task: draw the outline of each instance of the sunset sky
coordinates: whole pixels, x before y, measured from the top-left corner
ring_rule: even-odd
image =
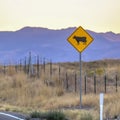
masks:
[[[81,26],[86,29],[92,30],[97,32],[101,32],[112,31],[116,33],[120,33],[120,0],[0,0],[0,31],[14,31],[26,26],[39,27],[46,27],[52,29],[58,29],[70,27],[76,27]]]

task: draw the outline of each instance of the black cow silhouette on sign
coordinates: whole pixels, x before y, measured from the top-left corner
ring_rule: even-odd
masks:
[[[87,37],[83,37],[75,36],[72,38],[75,39],[79,46],[80,41],[81,43],[82,41],[85,45],[87,41],[86,38]]]

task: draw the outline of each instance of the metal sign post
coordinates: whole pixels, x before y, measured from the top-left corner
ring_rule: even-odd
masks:
[[[79,57],[80,67],[80,80],[79,78],[80,82],[79,80],[80,88],[80,108],[82,108],[82,64],[81,57],[82,57],[81,53],[79,53]]]
[[[81,61],[82,63],[81,58],[81,54],[83,50],[84,52],[85,47],[86,49],[87,47],[93,40],[93,39],[81,26],[79,27],[69,36],[67,40],[68,40],[68,41],[79,53],[80,68],[80,82],[79,80],[80,88],[80,108],[82,108],[82,65]]]

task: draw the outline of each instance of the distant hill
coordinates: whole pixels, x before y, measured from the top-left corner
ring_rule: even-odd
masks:
[[[14,32],[8,32],[6,31],[0,32],[0,63],[4,63],[10,61],[15,62],[15,61],[24,57],[31,51],[32,52],[34,56],[39,55],[42,57],[45,57],[49,59],[52,59],[53,62],[67,62],[78,61],[79,59],[79,55],[77,51],[67,42],[67,39],[70,35],[76,28],[74,27],[64,29],[56,30],[38,27],[26,27]],[[101,33],[97,33],[89,30],[87,30],[90,35],[94,38],[94,41],[83,51],[82,56],[82,60],[86,61],[90,61],[104,59],[119,59],[120,57],[120,53],[119,55],[120,49],[120,34],[116,34],[112,32]]]

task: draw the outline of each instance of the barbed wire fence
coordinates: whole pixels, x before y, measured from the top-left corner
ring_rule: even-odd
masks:
[[[19,73],[23,73],[28,77],[33,79],[37,79],[42,80],[45,85],[50,86],[61,86],[65,91],[70,92],[75,92],[75,93],[79,92],[79,71],[77,70],[72,70],[67,68],[61,63],[53,63],[51,59],[46,58],[36,54],[32,54],[32,52],[29,52],[28,56],[23,57],[13,64],[12,65],[9,61],[9,64],[4,64],[0,66],[0,74],[5,76],[8,75],[13,75]],[[103,73],[105,74],[99,75],[95,72],[94,72],[90,75],[85,72],[82,76],[82,91],[83,89],[85,96],[86,94],[90,94],[92,93],[97,94],[101,92],[108,93],[115,92],[119,92],[120,90],[120,78],[119,73],[117,73],[111,76],[112,75],[106,74],[106,72]]]

